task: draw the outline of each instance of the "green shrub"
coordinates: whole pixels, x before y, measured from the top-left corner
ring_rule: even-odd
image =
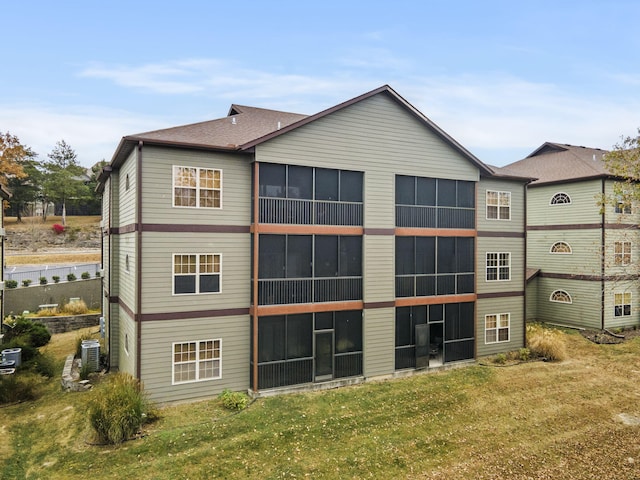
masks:
[[[526,341],[527,347],[533,355],[545,358],[550,361],[561,361],[565,359],[567,355],[564,335],[560,330],[546,328],[539,324],[531,324],[527,325],[526,334],[527,338]]]
[[[17,288],[18,284],[19,283],[15,280],[6,280],[5,283],[6,288],[10,289]]]
[[[502,365],[506,364],[507,358],[506,354],[502,353],[499,354],[498,353],[494,359],[494,363]]]
[[[58,367],[57,362],[54,356],[49,353],[38,352],[32,361],[34,371],[47,378],[54,378],[58,373]]]
[[[46,285],[48,282],[47,278],[45,276],[41,276],[40,278],[39,276],[39,284],[42,285]]]
[[[59,283],[60,281],[60,276],[52,276],[52,278],[54,282],[55,283]]]
[[[244,409],[248,406],[249,402],[249,397],[245,394],[241,392],[233,392],[228,389],[224,389],[219,396],[223,406],[229,410],[240,411]]]
[[[30,279],[24,279],[23,281],[22,279],[22,284],[24,287],[28,287],[32,282],[32,280]]]
[[[34,373],[28,372],[21,372],[20,374],[6,375],[0,375],[0,403],[12,403],[22,401],[26,401],[35,400],[40,395],[40,388],[44,381],[43,377]]]
[[[4,340],[6,342],[12,342],[13,340],[20,339],[20,343],[37,348],[45,345],[50,341],[51,335],[45,326],[41,323],[30,320],[22,316],[18,316],[15,321],[13,328],[6,329]]]
[[[133,437],[140,429],[144,423],[156,417],[156,413],[152,405],[148,400],[145,394],[141,383],[130,375],[125,373],[117,373],[94,389],[88,407],[89,421],[97,436],[98,441],[111,444],[119,444]]]
[[[90,279],[90,273],[88,272],[84,272],[81,274],[81,278],[87,280],[85,279]]]
[[[527,348],[520,348],[519,351],[519,359],[522,361],[527,361],[530,359],[531,353],[529,349]]]
[[[74,281],[78,278],[73,273],[69,273],[68,275],[67,273],[67,281]]]

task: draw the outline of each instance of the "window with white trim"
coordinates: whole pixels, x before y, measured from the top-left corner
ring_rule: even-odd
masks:
[[[505,220],[510,220],[511,202],[511,192],[486,190],[486,219]]]
[[[222,378],[221,359],[221,339],[211,339],[213,340],[196,341],[173,343],[172,348],[172,383],[177,384]]]
[[[177,295],[188,294],[217,293],[221,292],[221,254],[173,254],[173,294]]]
[[[614,261],[615,265],[629,265],[631,262],[631,241],[615,241],[614,244]]]
[[[500,314],[493,314],[485,315],[485,343],[489,344],[491,343],[508,342],[510,339],[510,313],[502,313]]]
[[[222,208],[222,170],[196,167],[173,166],[173,206],[178,207],[211,208]]]
[[[510,280],[510,252],[486,252],[486,281],[506,281]]]
[[[550,201],[550,205],[554,205],[571,204],[571,199],[569,195],[563,192],[559,192],[559,193],[554,194]]]
[[[555,290],[550,296],[550,302],[565,303],[570,304],[572,303],[572,299],[571,297],[566,291],[562,290]]]
[[[550,253],[555,254],[572,254],[572,250],[571,246],[567,243],[562,241],[558,241],[553,244],[550,249]]]
[[[623,292],[621,293],[614,293],[614,317],[627,316],[631,315],[631,292]]]

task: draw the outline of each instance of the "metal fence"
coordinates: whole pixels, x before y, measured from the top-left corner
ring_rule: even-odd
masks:
[[[61,266],[53,267],[43,266],[37,269],[24,270],[20,267],[5,267],[4,280],[16,280],[21,287],[23,280],[31,280],[31,284],[38,285],[41,277],[45,277],[48,283],[55,283],[53,276],[59,277],[59,282],[66,282],[68,274],[74,274],[77,279],[81,279],[81,275],[85,272],[89,273],[90,278],[94,278],[100,270],[100,263],[91,263],[87,264],[77,264],[65,266]]]

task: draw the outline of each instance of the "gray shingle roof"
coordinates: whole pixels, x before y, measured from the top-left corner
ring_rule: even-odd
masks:
[[[501,172],[517,175],[523,175],[538,178],[531,185],[533,186],[543,184],[610,176],[610,172],[606,169],[603,158],[607,151],[601,149],[547,142],[525,158],[501,168]]]

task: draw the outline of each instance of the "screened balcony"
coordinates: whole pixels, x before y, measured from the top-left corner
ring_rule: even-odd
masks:
[[[456,274],[396,275],[396,297],[416,297],[425,296],[465,294],[474,292],[474,273],[458,273]]]
[[[353,202],[297,199],[268,197],[259,199],[259,219],[260,223],[282,224],[315,225],[363,226],[363,202]]]
[[[258,284],[258,299],[259,305],[274,305],[343,301],[362,300],[362,276],[352,277],[310,278],[259,279]]]
[[[396,226],[400,227],[421,228],[454,228],[471,229],[475,228],[475,208],[451,207],[419,206],[406,205],[396,205]]]

